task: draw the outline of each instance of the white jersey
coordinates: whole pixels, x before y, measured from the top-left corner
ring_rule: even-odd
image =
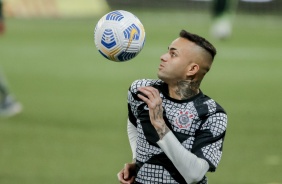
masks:
[[[167,86],[163,81],[159,80],[144,79],[133,82],[128,93],[128,102],[129,120],[137,129],[136,158],[137,170],[135,182],[138,183],[168,183],[172,184],[183,183],[187,183],[169,159],[156,142],[159,141],[159,137],[149,118],[149,110],[147,105],[137,97],[138,90],[137,89],[142,86],[152,86],[159,90],[162,100],[162,104],[164,111],[164,119],[167,125],[179,141],[188,151],[205,160],[209,163],[209,171],[214,172],[222,156],[222,149],[227,123],[227,116],[223,108],[212,99],[205,95],[201,92],[190,99],[184,100],[179,100],[173,99],[168,96],[168,90]],[[198,184],[206,184],[208,178],[204,177]]]

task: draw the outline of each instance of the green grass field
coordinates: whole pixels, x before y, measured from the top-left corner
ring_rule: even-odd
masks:
[[[109,184],[118,183],[116,175],[126,162],[131,161],[131,153],[126,132],[127,106],[127,89],[134,80],[140,78],[155,78],[160,55],[166,52],[171,41],[177,37],[180,29],[186,29],[204,36],[214,43],[219,51],[212,69],[202,84],[202,90],[221,104],[228,111],[229,121],[223,156],[217,172],[208,174],[210,184],[282,184],[282,134],[281,113],[282,71],[282,33],[281,17],[262,15],[237,15],[234,24],[233,36],[228,40],[221,42],[209,37],[209,27],[211,23],[209,14],[174,12],[170,14],[160,11],[133,11],[143,22],[147,35],[146,44],[143,50],[134,60],[124,63],[116,63],[105,60],[97,51],[93,42],[93,28],[100,17],[83,19],[7,19],[7,33],[0,37],[0,59],[1,67],[5,73],[11,90],[24,107],[23,113],[10,119],[0,119],[0,184],[94,184]]]

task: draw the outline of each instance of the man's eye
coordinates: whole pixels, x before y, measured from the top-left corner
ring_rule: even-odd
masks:
[[[178,56],[174,53],[171,53],[172,58],[173,57],[174,57]]]

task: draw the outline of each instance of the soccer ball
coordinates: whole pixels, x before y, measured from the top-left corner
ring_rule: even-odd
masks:
[[[117,10],[108,13],[101,18],[98,22],[95,28],[94,33],[94,41],[97,48],[100,53],[106,58],[113,61],[120,62],[127,61],[132,59],[138,55],[142,49],[144,45],[145,41],[145,31],[143,25],[139,19],[134,15],[127,11],[121,10]]]

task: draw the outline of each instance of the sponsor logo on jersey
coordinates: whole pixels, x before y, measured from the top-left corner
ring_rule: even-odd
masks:
[[[188,111],[182,112],[184,111],[180,111],[178,116],[176,118],[174,123],[178,128],[182,129],[186,129],[190,127],[192,123],[192,118],[193,120],[194,115]]]

